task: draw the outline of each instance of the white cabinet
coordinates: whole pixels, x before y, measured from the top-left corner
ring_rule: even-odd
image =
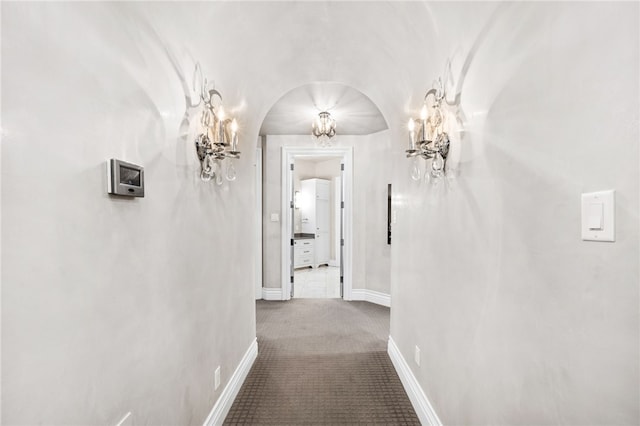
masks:
[[[294,242],[294,268],[298,268],[302,267],[313,266],[315,261],[314,254],[314,239],[295,239]]]
[[[329,264],[330,254],[330,180],[314,179],[301,180],[301,189],[304,194],[307,201],[301,210],[302,233],[310,233],[315,235],[314,246],[314,267],[324,264]]]

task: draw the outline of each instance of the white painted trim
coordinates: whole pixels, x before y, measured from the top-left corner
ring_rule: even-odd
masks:
[[[358,301],[365,301],[376,304],[388,307],[391,307],[391,299],[390,295],[380,292],[372,290],[364,289],[352,289],[351,296],[351,300]]]
[[[282,147],[281,155],[281,213],[280,215],[281,223],[281,290],[282,300],[290,300],[290,269],[291,249],[290,239],[292,238],[291,233],[291,224],[294,219],[291,214],[289,195],[292,191],[293,180],[290,165],[293,160],[292,156],[289,156],[285,147]]]
[[[262,285],[263,287],[262,278],[263,273],[262,266],[262,208],[263,210],[262,201],[262,148],[256,148],[255,179],[256,190],[255,207],[255,224],[256,228],[255,241],[255,298],[258,299],[262,298]],[[258,140],[259,144],[261,140],[259,136]]]
[[[340,237],[341,231],[340,227],[341,215],[341,208],[340,197],[342,185],[342,180],[341,175],[332,179],[332,193],[334,202],[332,208],[332,220],[334,225],[333,234],[334,244],[332,249],[334,253],[334,258],[329,261],[329,266],[340,267]]]
[[[128,412],[117,424],[116,426],[130,426],[133,424],[132,421],[132,413],[130,412]]]
[[[241,360],[238,366],[231,377],[204,423],[203,426],[215,426],[222,425],[236,397],[258,354],[258,348],[257,339],[254,339]]]
[[[275,300],[279,301],[284,300],[282,296],[282,289],[280,288],[263,288],[262,291],[262,299],[267,300],[271,300],[271,301]]]
[[[344,233],[345,244],[344,249],[344,285],[343,300],[352,300],[352,283],[353,217],[353,147],[334,147],[326,148],[287,146],[283,146],[281,152],[281,262],[282,300],[290,300],[290,244],[292,224],[291,210],[289,206],[289,196],[292,192],[292,182],[289,164],[296,158],[309,157],[316,155],[341,157],[345,166],[344,177],[344,200],[345,204]]]
[[[2,289],[2,281],[0,278],[0,330],[2,330],[2,297],[3,292]],[[0,378],[3,377],[2,372],[2,350],[3,344],[2,333],[0,333]],[[0,113],[0,143],[4,143],[4,129],[2,126],[2,116]],[[3,174],[2,173],[2,149],[0,149],[0,188],[2,187],[1,182]],[[2,422],[2,386],[0,386],[0,425]],[[3,258],[1,254],[3,244],[0,244],[0,277],[2,277],[2,260]],[[0,197],[0,223],[2,223],[1,216],[2,218],[2,197]],[[1,77],[2,71],[2,60],[0,54],[0,81],[2,81]],[[2,90],[0,86],[0,111],[2,111],[1,105],[3,97],[1,96]],[[0,22],[2,22],[1,18],[2,14],[2,7],[0,7]],[[2,238],[2,231],[0,228],[0,241],[4,241]]]
[[[440,420],[423,390],[419,384],[411,369],[391,336],[389,336],[388,347],[388,353],[397,373],[422,425],[433,426],[443,426]]]

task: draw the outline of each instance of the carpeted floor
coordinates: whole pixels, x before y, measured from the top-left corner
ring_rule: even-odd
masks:
[[[353,425],[360,424],[415,425],[420,424],[386,351],[389,331],[389,309],[366,302],[346,302],[340,299],[295,299],[285,302],[257,301],[257,331],[259,354],[225,421],[224,425],[295,425],[330,424]]]

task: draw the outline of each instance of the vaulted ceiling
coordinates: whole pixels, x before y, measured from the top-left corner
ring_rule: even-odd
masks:
[[[313,120],[318,117],[318,112],[327,111],[336,122],[337,135],[365,135],[381,131],[388,128],[385,120],[378,108],[366,95],[344,84],[327,82],[317,82],[296,88],[287,93],[275,103],[266,116],[259,133],[263,135],[310,135]]]
[[[262,133],[307,134],[314,116],[323,108],[333,109],[340,131],[355,134],[371,133],[385,128],[404,129],[407,117],[418,113],[425,92],[442,73],[448,60],[453,59],[458,73],[469,46],[496,8],[496,4],[404,2],[196,2],[192,3],[128,3],[121,6],[123,20],[131,20],[136,26],[120,24],[129,37],[140,41],[133,49],[152,49],[165,53],[170,60],[173,76],[167,84],[187,90],[195,64],[199,61],[205,74],[223,94],[226,108],[238,117],[243,139],[252,139]],[[456,25],[460,20],[478,25]],[[167,112],[180,117],[185,111]]]

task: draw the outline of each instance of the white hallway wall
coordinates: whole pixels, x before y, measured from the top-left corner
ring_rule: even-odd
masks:
[[[391,333],[444,424],[629,425],[639,423],[639,300],[638,231],[639,3],[627,3],[559,3],[501,4],[494,20],[481,20],[490,24],[486,37],[477,49],[462,90],[462,104],[468,120],[458,178],[436,187],[410,181],[407,161],[397,154],[398,171],[395,204],[398,214],[392,249],[392,290]],[[616,189],[616,243],[581,242],[580,229],[580,193],[605,189]],[[463,39],[450,27],[441,34],[445,50],[457,42],[469,50],[475,38]],[[423,360],[419,368],[413,361],[414,346],[420,346]]]
[[[255,335],[252,265],[253,215],[253,149],[244,144],[236,181],[219,188],[200,182],[191,138],[178,140],[178,130],[185,111],[184,89],[165,52],[142,23],[114,4],[44,4],[2,3],[2,123],[6,132],[2,142],[2,390],[3,424],[115,424],[131,410],[134,424],[202,424]],[[106,194],[105,161],[113,156],[145,166],[146,194],[143,199],[112,198]],[[222,386],[214,392],[214,369],[220,364]],[[232,95],[226,98],[230,107],[239,101]],[[189,82],[193,68],[184,67]]]
[[[243,149],[237,193],[216,192],[197,185],[190,162],[185,175],[179,170],[192,154],[188,145],[155,146],[156,140],[169,141],[182,113],[182,88],[165,57],[177,52],[181,65],[199,60],[240,119],[243,140],[257,140],[259,125],[273,103],[288,90],[313,81],[338,81],[368,95],[387,119],[392,150],[385,155],[396,163],[394,190],[398,217],[392,249],[392,335],[409,361],[416,343],[422,348],[423,364],[413,370],[445,423],[638,424],[638,14],[638,3],[620,4],[361,2],[202,2],[198,3],[2,4],[3,150],[2,155],[3,418],[25,423],[109,423],[132,407],[143,422],[199,423],[217,394],[209,391],[211,367],[236,363],[254,334],[252,290],[249,259],[251,232],[251,148]],[[424,92],[441,72],[446,58],[464,58],[478,39],[462,90],[468,125],[459,177],[451,196],[411,183],[403,151],[407,116],[417,115]],[[618,242],[607,246],[577,241],[578,193],[606,186],[618,189]],[[115,150],[143,163],[156,185],[141,203],[109,203],[102,198],[101,164]],[[136,271],[137,287],[114,280],[121,275],[104,264],[133,265],[135,261],[116,249],[127,245],[155,251]],[[144,227],[125,234],[106,231],[142,216]],[[54,196],[62,184],[78,183],[78,174],[86,178],[78,191]],[[13,399],[28,394],[29,410],[22,410]],[[19,381],[9,364],[20,354]],[[240,241],[233,249],[213,250],[230,241]],[[46,180],[24,172],[33,165]],[[126,356],[110,348],[129,344]],[[203,223],[223,221],[226,226],[208,227]],[[196,261],[208,249],[207,263]],[[225,266],[244,258],[232,271]],[[223,366],[223,385],[230,368]],[[487,39],[478,36],[486,25]],[[19,191],[28,185],[31,196]],[[457,75],[463,62],[455,61]]]

